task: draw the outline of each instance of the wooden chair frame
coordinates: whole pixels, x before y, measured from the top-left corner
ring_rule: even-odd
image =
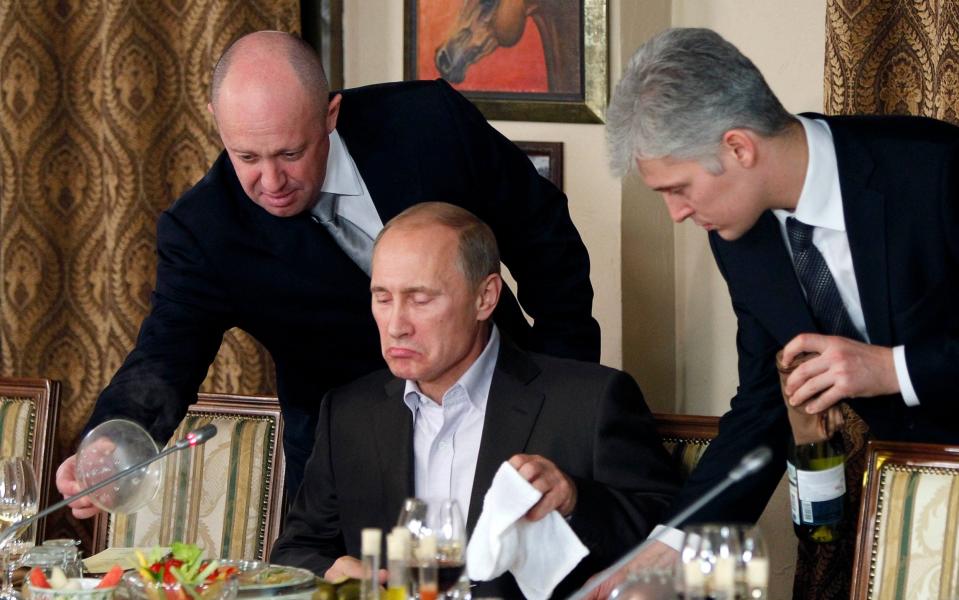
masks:
[[[902,442],[870,441],[867,447],[867,463],[864,476],[864,492],[861,499],[851,590],[851,599],[867,599],[873,574],[873,548],[879,533],[877,526],[879,505],[881,470],[887,465],[900,465],[917,469],[944,469],[952,471],[959,471],[959,446],[949,445]]]
[[[32,462],[38,480],[40,505],[41,509],[49,505],[51,497],[55,490],[54,454],[56,429],[59,411],[60,391],[60,382],[48,379],[0,377],[0,396],[32,399],[36,408],[34,423]],[[41,519],[36,526],[37,540],[43,540],[45,533],[45,519]]]
[[[270,466],[273,475],[266,491],[268,501],[267,512],[268,516],[262,535],[263,560],[268,560],[273,543],[278,535],[285,515],[286,502],[285,493],[285,456],[283,452],[283,421],[277,397],[249,396],[213,393],[199,393],[197,402],[189,408],[191,414],[204,413],[218,415],[234,415],[277,417],[277,428],[275,433],[277,440],[277,451],[274,455]],[[110,520],[108,514],[101,513],[97,518],[94,534],[94,550],[98,552],[108,548]]]
[[[654,418],[657,429],[664,441],[674,439],[712,441],[719,433],[719,417],[709,416],[654,413]]]

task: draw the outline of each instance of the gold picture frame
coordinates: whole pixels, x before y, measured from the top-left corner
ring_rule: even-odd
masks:
[[[491,9],[482,9],[476,6],[480,0],[464,0],[461,12],[451,18],[445,5],[431,0],[405,0],[404,56],[404,76],[406,80],[426,79],[441,76],[449,81],[477,106],[487,119],[560,122],[603,123],[609,95],[609,53],[608,0],[567,0],[569,6],[561,6],[558,18],[575,19],[578,25],[578,50],[573,61],[553,59],[551,68],[549,58],[545,58],[548,77],[560,70],[578,72],[577,89],[555,90],[551,79],[547,90],[528,91],[497,88],[483,89],[482,85],[470,87],[461,83],[462,69],[451,76],[440,69],[440,57],[454,37],[460,40],[483,33],[480,25],[473,26],[466,17],[476,18],[482,10],[494,10],[498,3],[493,3]],[[530,14],[541,34],[543,56],[557,56],[546,47],[552,39],[540,25],[547,15],[536,13],[556,4],[542,4]],[[431,33],[440,28],[445,32],[443,43],[437,43],[437,37]],[[489,54],[482,54],[484,61],[503,48],[497,48]],[[569,12],[577,3],[580,13]],[[552,36],[568,40],[571,36]],[[484,22],[496,21],[485,16]],[[459,54],[469,56],[469,50]],[[435,65],[427,64],[431,58]]]

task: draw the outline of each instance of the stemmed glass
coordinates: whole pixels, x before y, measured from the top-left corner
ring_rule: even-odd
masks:
[[[769,559],[765,543],[760,530],[757,526],[750,526],[742,529],[740,547],[741,554],[740,567],[742,590],[742,597],[752,600],[763,600],[767,598],[768,590],[769,566]]]
[[[31,461],[20,457],[7,457],[0,459],[0,524],[4,529],[21,520],[36,515],[38,508],[38,486]],[[3,582],[0,591],[0,600],[17,600],[21,597],[12,587],[12,573],[23,553],[33,545],[33,528],[29,527],[12,535],[0,550],[0,558]]]
[[[410,532],[413,545],[410,579],[415,587],[419,577],[420,568],[424,560],[436,563],[439,594],[455,595],[460,586],[456,586],[464,572],[465,561],[466,535],[465,522],[458,503],[455,499],[433,499],[426,501],[415,498],[410,498],[405,501],[396,525],[407,528]],[[428,537],[435,540],[435,549],[430,557],[423,557],[421,541]],[[467,580],[465,584],[468,591],[469,585]]]
[[[438,570],[438,588],[440,593],[445,593],[451,590],[457,583],[463,573],[465,564],[466,532],[464,520],[458,502],[454,499],[431,500],[428,504],[427,526],[432,532],[436,539],[436,559]]]
[[[708,524],[699,526],[689,526],[685,528],[686,535],[677,566],[676,580],[677,592],[684,594],[683,598],[712,598],[718,600],[732,600],[735,596],[738,566],[742,560],[739,529],[736,525],[718,524]]]

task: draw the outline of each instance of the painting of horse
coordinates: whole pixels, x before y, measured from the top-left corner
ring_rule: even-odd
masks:
[[[417,78],[442,77],[462,91],[576,96],[582,93],[582,59],[583,21],[582,0],[410,0],[416,32],[415,62]]]

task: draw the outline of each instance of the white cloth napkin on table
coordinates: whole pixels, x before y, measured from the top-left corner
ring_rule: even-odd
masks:
[[[522,593],[530,600],[544,600],[549,597],[555,587],[589,552],[559,513],[554,510],[542,519],[532,523],[523,516],[543,495],[529,483],[508,463],[504,462],[498,470],[484,499],[483,509],[468,545],[466,560],[469,579],[485,581],[497,577],[508,570],[512,573]]]

